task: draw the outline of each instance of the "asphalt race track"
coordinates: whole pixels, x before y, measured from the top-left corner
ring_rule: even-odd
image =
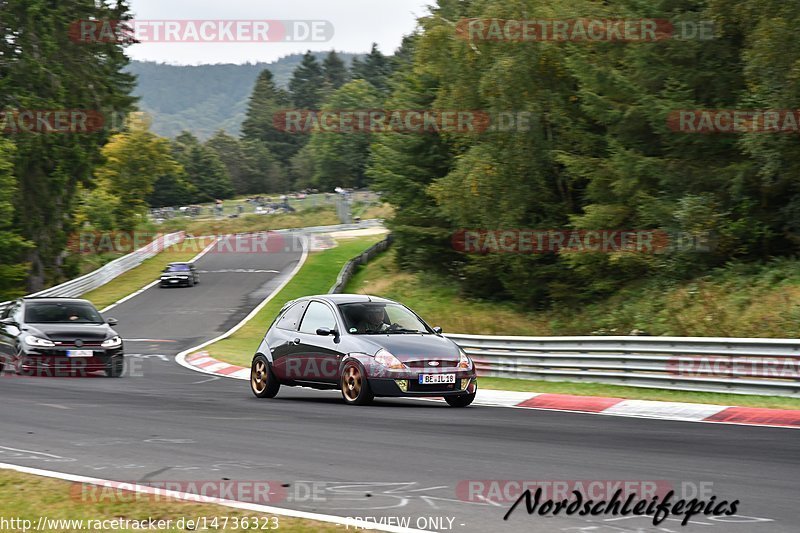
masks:
[[[638,419],[476,406],[459,410],[434,401],[378,400],[373,406],[358,408],[343,406],[338,393],[283,388],[275,400],[258,400],[249,392],[247,382],[209,376],[181,367],[174,362],[174,354],[216,336],[238,322],[290,272],[302,253],[297,245],[292,252],[266,254],[210,253],[198,261],[202,283],[190,289],[150,289],[106,313],[119,319],[126,346],[134,375],[123,378],[2,378],[0,385],[0,462],[121,481],[204,480],[276,481],[284,490],[269,505],[342,516],[410,518],[409,526],[442,531],[584,531],[588,532],[651,531],[760,532],[797,531],[800,466],[800,433],[794,430]],[[502,519],[512,502],[465,497],[468,480],[579,480],[653,481],[673,487],[701,487],[719,500],[741,500],[737,517],[695,517],[686,528],[669,518],[656,529],[649,518],[528,516],[521,504],[507,522]]]

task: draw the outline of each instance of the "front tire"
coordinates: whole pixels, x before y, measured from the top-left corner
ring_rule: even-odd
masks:
[[[20,376],[24,374],[24,371],[22,363],[24,357],[21,348],[16,348],[16,354],[10,362],[11,369],[12,369],[15,375]]]
[[[445,401],[447,402],[449,406],[459,408],[467,407],[474,401],[476,394],[472,393],[473,394],[467,394],[455,396],[451,396],[445,397]]]
[[[349,362],[344,366],[340,381],[340,388],[345,402],[350,405],[366,405],[372,402],[374,395],[371,390],[367,379],[360,365],[355,362]]]
[[[251,366],[251,379],[250,377],[251,390],[256,397],[261,398],[272,398],[276,396],[280,388],[280,384],[274,375],[268,362],[265,356],[259,354],[254,357]]]
[[[124,362],[121,356],[110,360],[105,371],[106,376],[110,378],[118,378],[123,375],[124,367]]]

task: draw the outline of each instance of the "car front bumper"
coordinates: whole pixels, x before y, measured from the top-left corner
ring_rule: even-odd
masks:
[[[94,347],[85,349],[92,349],[93,355],[89,357],[68,357],[66,348],[39,349],[26,351],[21,355],[20,374],[26,376],[52,377],[57,376],[76,375],[107,370],[112,363],[124,360],[123,346],[111,349],[105,349]],[[81,348],[68,348],[72,350]]]
[[[375,396],[384,397],[433,397],[460,396],[466,394],[474,394],[477,389],[477,376],[473,374],[461,377],[457,375],[454,384],[448,384],[422,385],[418,383],[418,376],[401,379],[389,378],[368,378],[370,388]]]

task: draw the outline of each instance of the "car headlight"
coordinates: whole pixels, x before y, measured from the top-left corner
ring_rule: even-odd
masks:
[[[52,341],[32,335],[25,336],[25,343],[31,346],[36,347],[54,347],[55,343]]]
[[[472,366],[472,362],[463,350],[464,349],[459,349],[459,362],[456,368],[469,370]]]
[[[375,360],[379,363],[385,367],[392,369],[401,369],[406,368],[404,364],[392,354],[388,350],[380,349],[375,356]]]
[[[111,338],[104,341],[101,345],[101,347],[106,348],[114,348],[118,347],[122,344],[122,340],[119,336],[115,336]]]

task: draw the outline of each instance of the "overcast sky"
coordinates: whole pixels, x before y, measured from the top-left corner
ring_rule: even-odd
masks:
[[[127,48],[128,54],[135,60],[151,60],[176,64],[239,63],[264,61],[269,62],[291,53],[301,53],[307,50],[331,50],[350,52],[368,52],[373,42],[377,42],[382,52],[390,54],[398,47],[403,36],[414,30],[416,18],[429,13],[426,7],[434,0],[128,0],[136,20],[325,20],[333,24],[334,34],[330,42],[266,43],[140,43]]]

